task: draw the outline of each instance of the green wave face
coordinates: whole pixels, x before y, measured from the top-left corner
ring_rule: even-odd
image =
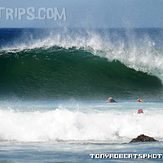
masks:
[[[39,48],[41,49],[26,50],[15,53],[1,51],[0,60],[0,92],[1,96],[14,96],[24,98],[62,98],[60,99],[69,98],[105,98],[109,96],[115,96],[118,98],[124,98],[134,96],[150,97],[157,96],[161,95],[162,88],[162,84],[159,78],[142,72],[131,69],[126,66],[119,61],[115,61],[110,62],[106,59],[95,56],[91,53],[82,49],[77,49],[73,48],[67,49],[56,47],[52,47],[47,49]]]

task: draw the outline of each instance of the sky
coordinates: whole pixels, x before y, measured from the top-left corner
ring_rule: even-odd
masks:
[[[5,9],[0,13],[0,28],[10,27],[10,28],[14,27],[23,28],[21,27],[42,28],[65,27],[76,28],[145,28],[156,27],[163,28],[163,0],[0,0],[0,7]],[[26,9],[31,7],[36,8],[35,15],[39,14],[36,12],[41,8],[53,8],[51,9],[57,8],[60,13],[60,15],[63,8],[66,16],[66,20],[61,20],[47,19],[47,18],[39,20],[33,19],[35,20],[28,20],[26,12],[19,21],[16,16],[11,21],[11,17],[7,21],[6,14],[6,8],[9,8],[13,10],[15,15],[15,9],[22,8]],[[46,10],[43,14],[46,16],[48,11]]]

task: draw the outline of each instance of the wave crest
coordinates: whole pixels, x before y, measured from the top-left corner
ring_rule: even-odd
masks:
[[[100,57],[105,57],[110,61],[117,60],[121,62],[127,66],[136,70],[141,71],[158,76],[162,79],[163,78],[162,74],[163,70],[163,56],[161,51],[156,48],[156,44],[149,36],[145,35],[140,39],[139,39],[134,36],[134,32],[129,34],[130,33],[124,33],[127,40],[117,36],[116,41],[111,35],[107,34],[102,35],[96,32],[88,32],[88,31],[83,34],[70,34],[64,33],[60,34],[52,33],[46,37],[41,39],[33,39],[32,36],[22,43],[15,41],[13,45],[9,47],[1,48],[8,52],[15,52],[24,51],[41,48],[46,49],[53,47],[59,47],[67,49],[75,47],[77,49],[84,49],[89,52]]]

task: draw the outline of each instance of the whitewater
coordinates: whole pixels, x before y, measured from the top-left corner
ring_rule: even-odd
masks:
[[[154,137],[160,140],[163,140],[162,113],[163,115],[162,105],[160,102],[154,103],[137,104],[134,102],[121,102],[117,104],[108,104],[103,102],[99,102],[94,104],[88,103],[90,104],[81,103],[77,104],[77,101],[74,105],[70,104],[57,106],[53,103],[45,105],[45,104],[41,107],[39,103],[32,104],[32,103],[21,104],[17,104],[13,107],[10,103],[1,106],[0,115],[0,137],[1,141],[8,141],[31,142],[54,142],[63,141],[86,142],[90,142],[95,143],[99,142],[116,143],[125,143],[129,142],[132,138],[143,133]],[[137,114],[137,109],[140,108],[144,109],[145,114],[141,115]],[[54,108],[52,104],[54,104]]]

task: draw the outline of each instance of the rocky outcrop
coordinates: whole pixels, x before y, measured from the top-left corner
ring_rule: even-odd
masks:
[[[147,136],[143,134],[141,135],[138,136],[138,137],[131,140],[130,143],[139,142],[153,142],[158,141],[152,137]]]

